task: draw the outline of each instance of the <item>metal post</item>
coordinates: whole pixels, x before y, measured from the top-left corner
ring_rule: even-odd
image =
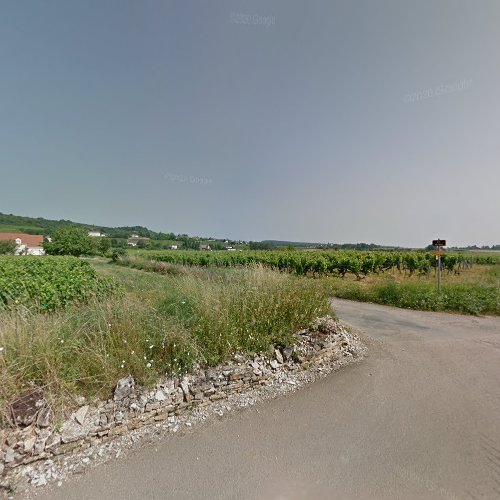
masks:
[[[438,255],[438,292],[441,292],[441,255]]]

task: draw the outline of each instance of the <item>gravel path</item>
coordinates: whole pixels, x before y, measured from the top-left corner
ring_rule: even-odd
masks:
[[[375,305],[335,300],[334,307],[342,320],[360,330],[370,350],[367,359],[317,381],[290,395],[266,402],[183,435],[159,441],[48,490],[42,490],[37,498],[64,499],[168,499],[198,498],[297,499],[308,498],[409,499],[414,498],[477,499],[500,498],[500,318],[481,318],[401,310]]]

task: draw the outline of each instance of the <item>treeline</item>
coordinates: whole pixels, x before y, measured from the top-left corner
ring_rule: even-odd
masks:
[[[478,250],[500,250],[500,244],[496,245],[493,245],[489,246],[485,245],[480,247],[476,245],[464,247],[450,247],[451,250],[467,250],[471,251]]]
[[[340,244],[332,243],[328,243],[323,245],[324,244],[317,245],[316,249],[322,249],[345,250],[358,250],[362,251],[379,250],[400,250],[404,247],[383,246],[371,243],[348,243]]]

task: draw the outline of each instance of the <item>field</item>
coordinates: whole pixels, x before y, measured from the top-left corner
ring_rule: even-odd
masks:
[[[467,314],[489,314],[500,315],[500,258],[499,254],[451,253],[443,256],[443,288],[439,294],[436,285],[436,260],[434,254],[427,252],[375,251],[302,251],[204,252],[175,251],[157,252],[138,252],[123,260],[121,264],[140,269],[167,274],[177,264],[193,266],[222,268],[233,267],[237,268],[259,263],[270,268],[298,275],[322,279],[329,288],[331,295],[354,300],[373,302],[400,307],[436,311],[452,311]]]
[[[91,261],[100,276],[118,282],[125,292],[100,299],[92,299],[76,307],[56,309],[48,313],[22,309],[0,311],[0,415],[5,426],[7,419],[7,404],[14,396],[34,383],[44,389],[55,410],[62,415],[65,406],[71,409],[77,396],[84,395],[90,399],[109,395],[117,380],[130,372],[143,385],[153,384],[161,375],[185,372],[197,364],[213,365],[226,359],[236,352],[266,352],[271,344],[288,344],[293,342],[295,332],[309,325],[312,320],[329,312],[328,291],[320,282],[273,271],[260,266],[238,269],[202,269],[177,266],[164,276],[154,273],[147,273],[103,262]],[[83,267],[91,266],[90,261],[80,261]]]
[[[379,273],[397,269],[406,272],[411,275],[415,273],[427,273],[436,266],[436,258],[431,252],[417,251],[357,251],[353,250],[327,251],[288,251],[284,250],[272,251],[247,251],[227,252],[223,251],[201,252],[176,250],[172,251],[140,251],[134,252],[135,256],[157,261],[188,266],[211,267],[233,267],[246,266],[257,263],[273,269],[286,271],[301,275],[333,275],[344,276],[350,274],[359,278],[374,273]],[[494,264],[500,262],[500,258],[496,255],[486,255],[451,253],[442,257],[443,267],[451,271],[459,271],[475,263],[480,264]]]

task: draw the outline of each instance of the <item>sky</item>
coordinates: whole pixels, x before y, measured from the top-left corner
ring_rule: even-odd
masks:
[[[422,247],[439,237],[447,240],[449,245],[500,244],[500,2],[496,0],[351,1],[289,0],[242,1],[70,0],[7,0],[0,3],[0,212],[109,226],[142,225],[158,231],[256,241],[267,239],[320,242],[361,242]]]

